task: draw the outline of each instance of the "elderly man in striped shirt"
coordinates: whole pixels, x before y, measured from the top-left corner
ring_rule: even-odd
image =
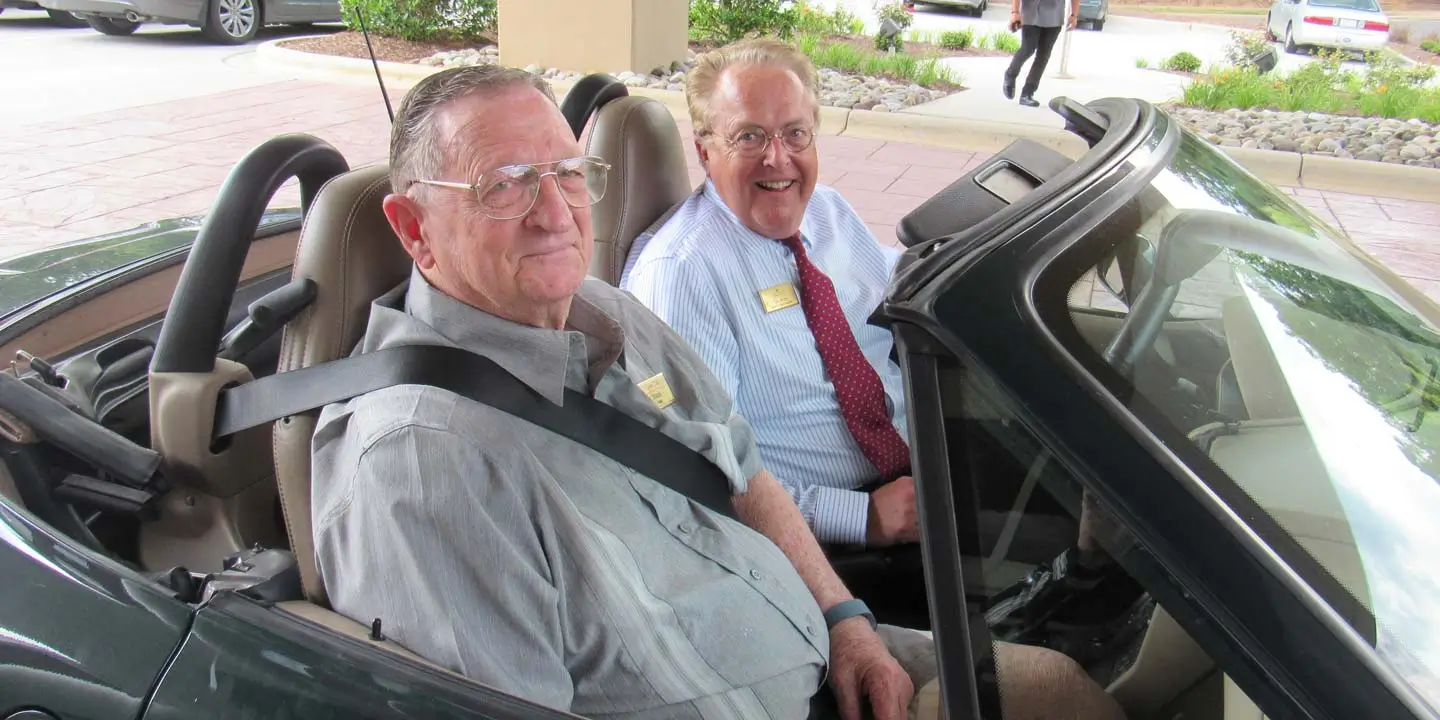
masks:
[[[817,184],[818,156],[813,144],[818,113],[816,69],[789,44],[763,39],[742,41],[702,56],[688,79],[686,93],[700,160],[708,175],[700,188],[634,241],[619,284],[674,328],[707,362],[753,428],[761,455],[793,498],[819,542],[829,545],[879,547],[915,542],[919,538],[914,482],[910,475],[904,392],[900,370],[891,358],[891,332],[866,322],[882,298],[901,251],[879,244],[859,216],[836,190]],[[1086,677],[1074,688],[1077,697],[1105,694]],[[1033,593],[1024,589],[1006,605],[1022,609]],[[1106,699],[1100,716],[1117,717],[1120,709]],[[1001,683],[1023,688],[1029,681],[1023,674]],[[1020,649],[1003,643],[1001,656]],[[1062,583],[1039,583],[1051,592]]]

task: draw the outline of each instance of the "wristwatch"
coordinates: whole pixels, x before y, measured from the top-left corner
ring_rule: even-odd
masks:
[[[873,630],[877,625],[876,618],[865,603],[858,599],[851,599],[837,603],[824,612],[824,618],[828,629],[833,629],[835,625],[852,617],[863,615],[868,619]]]

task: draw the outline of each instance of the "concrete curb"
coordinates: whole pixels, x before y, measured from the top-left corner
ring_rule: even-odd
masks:
[[[848,110],[826,106],[821,108],[821,134],[913,143],[970,151],[997,152],[1016,139],[1027,139],[1047,145],[1071,157],[1077,157],[1089,148],[1074,134],[1058,129],[988,121],[914,114]],[[1440,197],[1440,169],[1427,168],[1275,151],[1225,147],[1220,148],[1259,178],[1277,185],[1432,202]],[[297,70],[342,79],[374,82],[374,69],[368,59],[328,56],[283,48],[277,43],[294,37],[264,42],[254,50],[259,63],[277,70]],[[442,68],[384,61],[378,63],[388,89],[407,89]],[[631,87],[630,95],[650,97],[664,104],[677,120],[689,121],[683,92]],[[573,85],[572,81],[550,81],[557,97],[563,98]]]

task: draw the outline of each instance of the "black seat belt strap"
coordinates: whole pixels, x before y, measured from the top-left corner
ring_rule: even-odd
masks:
[[[587,446],[725,516],[736,519],[731,502],[729,479],[713,462],[668,435],[596,399],[566,388],[563,407],[553,404],[489,358],[459,348],[433,345],[405,345],[353,356],[289,372],[280,373],[224,390],[218,398],[214,436],[218,438],[395,385],[428,385],[449,391],[525,420]]]

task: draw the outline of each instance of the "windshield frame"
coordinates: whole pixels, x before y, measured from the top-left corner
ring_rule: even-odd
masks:
[[[1070,322],[1067,298],[1070,280],[1080,276],[1106,253],[1111,245],[1088,235],[1106,217],[1093,217],[1035,243],[1037,250],[1024,286],[1025,311],[1031,328],[1045,338],[1050,348],[1077,380],[1105,404],[1110,414],[1137,438],[1148,442],[1155,456],[1211,514],[1224,520],[1228,531],[1291,592],[1299,602],[1342,642],[1416,717],[1431,717],[1428,705],[1363,636],[1346,620],[1332,601],[1348,595],[1332,576],[1265,512],[1182,434],[1174,432],[1161,412],[1138,394],[1098,352],[1090,351]],[[1178,143],[1156,153],[1151,163],[1143,164],[1115,190],[1111,211],[1136,197],[1154,178],[1169,167],[1179,149]],[[1156,132],[1166,135],[1190,134],[1163,115],[1157,119]],[[1303,216],[1320,225],[1309,211],[1287,199]],[[1409,296],[1424,297],[1404,284],[1395,290]],[[1426,299],[1419,304],[1433,312],[1435,305]],[[1240,173],[1256,183],[1260,181],[1248,172]],[[1257,185],[1268,194],[1280,192]],[[1206,152],[1222,152],[1201,144]],[[1392,286],[1388,272],[1380,274]],[[1200,466],[1207,469],[1203,476],[1196,471]]]

